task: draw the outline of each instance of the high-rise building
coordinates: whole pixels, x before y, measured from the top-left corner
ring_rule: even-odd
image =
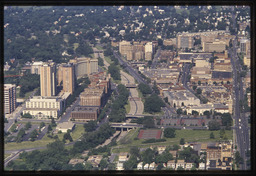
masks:
[[[64,92],[68,92],[72,94],[74,90],[75,86],[75,79],[74,81],[75,77],[74,68],[73,64],[63,64],[59,66],[58,71],[58,85],[59,83],[59,86],[62,81],[63,89]]]
[[[145,60],[152,60],[153,50],[153,46],[152,42],[148,42],[147,44],[146,42],[145,49]]]
[[[33,62],[33,64],[31,66],[31,74],[39,74],[40,76],[40,68],[43,64],[43,62],[41,61],[37,62]]]
[[[80,78],[86,75],[88,75],[95,72],[98,72],[98,59],[94,59],[84,57],[82,58],[71,59],[70,62],[71,63],[73,63],[75,68],[75,74],[76,78]]]
[[[13,112],[16,108],[16,86],[12,84],[4,84],[4,112],[5,114],[9,114]]]
[[[40,68],[40,82],[41,96],[46,96],[50,97],[51,96],[55,96],[56,92],[56,64],[50,60],[49,61],[44,63]]]

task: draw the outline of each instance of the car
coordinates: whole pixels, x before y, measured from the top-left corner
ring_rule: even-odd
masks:
[[[239,126],[239,129],[241,129],[241,126]]]

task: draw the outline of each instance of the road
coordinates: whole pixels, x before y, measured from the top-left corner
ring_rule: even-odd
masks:
[[[240,153],[240,155],[243,159],[244,160],[243,164],[240,165],[240,170],[247,170],[246,159],[247,161],[246,153],[249,149],[250,147],[249,130],[250,130],[248,126],[248,120],[245,116],[245,113],[242,112],[240,108],[240,100],[244,100],[243,84],[242,80],[240,77],[241,70],[241,66],[238,61],[237,50],[236,52],[237,42],[237,34],[235,38],[232,42],[232,48],[228,50],[229,54],[231,58],[231,62],[233,71],[233,96],[234,100],[233,111],[233,118],[235,121],[234,128],[236,136],[236,140],[235,143],[237,146]],[[233,25],[232,27],[236,30],[235,25],[236,27],[236,17],[233,10],[232,17]]]

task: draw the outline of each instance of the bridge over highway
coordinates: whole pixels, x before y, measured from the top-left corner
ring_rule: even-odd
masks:
[[[126,131],[130,129],[141,128],[143,127],[143,125],[132,123],[110,123],[110,126],[116,129],[117,130],[121,130],[122,131],[126,130]]]

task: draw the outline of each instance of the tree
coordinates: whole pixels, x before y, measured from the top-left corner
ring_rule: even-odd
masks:
[[[154,81],[154,84],[152,88],[154,92],[158,95],[160,94],[160,92],[157,86],[156,81]]]
[[[222,125],[228,127],[232,126],[232,121],[233,121],[230,113],[223,113],[222,116]]]
[[[44,121],[43,123],[42,121],[40,124],[40,129],[44,127],[45,125]]]
[[[111,75],[111,77],[115,80],[121,80],[121,77],[119,68],[114,65],[115,64],[110,64],[109,68],[108,66],[108,71]]]
[[[180,108],[177,109],[177,113],[178,115],[182,114],[182,109]]]
[[[219,130],[220,129],[220,125],[219,122],[218,122],[215,120],[211,120],[208,124],[209,129],[210,131]]]
[[[164,107],[165,105],[161,98],[159,98],[156,94],[152,94],[152,95],[148,97],[145,99],[144,108],[145,111],[151,113],[155,112],[159,112],[161,111],[161,107]]]
[[[29,130],[27,129],[31,128],[32,124],[31,126],[31,122],[27,122],[25,125],[25,130]]]
[[[133,155],[129,158],[130,159],[123,164],[125,165],[123,165],[125,170],[131,170],[137,166],[137,157]]]
[[[94,121],[90,120],[89,122],[84,124],[84,127],[86,132],[90,132],[94,131],[97,127],[97,121]]]
[[[221,129],[220,132],[220,138],[223,138],[225,134],[225,130],[223,129]]]
[[[143,120],[143,127],[146,128],[154,128],[155,126],[154,120],[153,117],[151,117],[145,116]]]
[[[27,118],[32,119],[32,115],[29,113],[24,113],[22,117],[23,118]]]
[[[36,137],[37,139],[38,133],[36,129],[34,129],[30,134],[31,141],[35,141]]]
[[[55,118],[51,118],[51,125],[52,127],[56,127],[57,125],[54,119]]]
[[[143,95],[144,97],[146,94],[150,94],[152,92],[149,86],[149,85],[142,83],[141,82],[138,86],[139,89]]]
[[[98,65],[100,66],[104,66],[104,62],[102,58],[99,57],[98,60]]]
[[[75,165],[73,169],[76,170],[84,170],[84,167],[82,163],[79,163],[75,164]]]
[[[103,170],[106,168],[107,168],[107,164],[108,164],[106,160],[104,159],[102,159],[99,164],[102,171]]]
[[[201,94],[202,92],[202,91],[199,87],[197,90],[197,94]]]
[[[52,131],[52,126],[50,125],[48,125],[47,133],[50,133],[48,132]]]
[[[144,163],[148,163],[149,164],[153,162],[155,155],[154,151],[152,149],[148,148],[142,153],[142,159]]]
[[[185,144],[185,140],[186,139],[182,138],[180,140],[180,145],[184,145]]]
[[[164,137],[171,138],[175,138],[176,132],[175,134],[175,129],[173,128],[166,128],[164,131]]]
[[[68,129],[67,133],[64,134],[63,139],[63,140],[67,140],[68,139],[71,143],[73,140],[70,134],[70,131]]]

